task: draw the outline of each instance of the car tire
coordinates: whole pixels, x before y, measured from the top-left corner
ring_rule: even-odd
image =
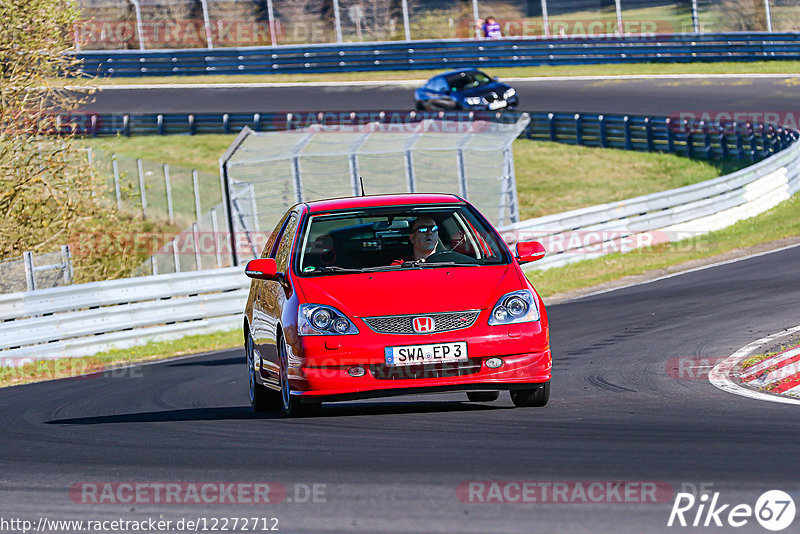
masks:
[[[467,397],[470,402],[491,402],[496,400],[499,398],[500,392],[498,391],[472,391],[467,393]]]
[[[550,383],[549,381],[536,388],[531,389],[511,390],[510,395],[512,401],[516,407],[543,407],[548,403],[550,394]]]
[[[245,346],[246,362],[248,369],[249,396],[254,412],[260,412],[275,411],[280,409],[280,397],[278,393],[264,386],[257,383],[255,375],[256,371],[254,365],[254,345],[249,332],[245,331]]]
[[[288,355],[284,339],[279,337],[278,341],[280,386],[280,401],[281,413],[287,417],[302,417],[318,413],[321,408],[321,403],[313,403],[307,404],[301,403],[300,399],[290,394],[290,384],[288,378]]]

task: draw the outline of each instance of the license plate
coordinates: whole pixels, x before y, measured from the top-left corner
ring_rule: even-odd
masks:
[[[467,361],[467,342],[452,342],[450,343],[443,343],[420,345],[414,345],[385,348],[385,358],[387,366],[402,366],[426,364],[441,363],[450,363]]]
[[[495,101],[488,104],[488,107],[490,110],[494,110],[506,107],[508,103],[504,100],[500,101]]]

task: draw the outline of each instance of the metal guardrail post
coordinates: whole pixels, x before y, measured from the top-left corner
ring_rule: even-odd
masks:
[[[224,134],[229,134],[230,132],[229,119],[229,114],[225,113],[222,117],[223,131]]]
[[[189,135],[195,135],[195,118],[194,114],[189,114],[188,117],[188,121]]]
[[[742,135],[738,128],[738,124],[734,123],[734,129],[736,132],[736,137],[737,159],[741,160],[745,159],[745,154],[744,143]]]
[[[141,201],[142,203],[142,213],[144,218],[147,219],[147,208],[146,187],[144,174],[143,167],[143,162],[141,158],[137,158],[137,168],[139,180]]]
[[[574,115],[575,129],[576,141],[576,145],[583,146],[583,123],[582,125],[583,117],[579,112]]]
[[[726,160],[729,156],[729,150],[727,137],[724,125],[720,124],[718,131],[718,140],[720,145],[721,151],[721,158]]]
[[[164,119],[163,114],[158,114],[157,117],[157,129],[158,135],[163,135],[165,134],[164,125]]]
[[[625,144],[625,150],[632,150],[633,146],[632,145],[632,137],[631,130],[630,117],[626,115],[623,119],[624,128]]]
[[[649,152],[655,151],[654,138],[653,128],[652,121],[648,116],[644,120],[645,125],[645,129],[647,148]]]
[[[71,253],[69,245],[61,245],[61,253],[63,268],[63,279],[65,285],[71,285],[74,275],[71,260]]]
[[[702,128],[704,140],[704,150],[706,159],[713,159],[713,152],[711,140],[711,135],[709,130],[709,126],[704,122],[700,124],[702,124]]]
[[[120,178],[117,159],[117,155],[114,153],[112,153],[112,165],[114,184],[116,201],[117,209],[120,210],[122,209],[121,191],[120,182]]]
[[[23,254],[23,260],[25,271],[27,290],[32,291],[36,289],[36,284],[32,253],[29,251],[24,251]]]
[[[127,113],[123,117],[123,128],[122,132],[126,137],[130,137],[131,133],[130,122],[130,117]]]
[[[162,165],[163,173],[165,184],[168,218],[170,224],[174,224],[174,218],[173,203],[171,187],[170,173],[169,169],[169,165],[165,163]]]
[[[603,149],[608,147],[607,132],[607,121],[604,115],[599,115],[598,119],[599,121],[600,141],[600,145]]]
[[[675,147],[673,127],[673,122],[672,118],[668,117],[665,121],[666,126],[667,140],[667,149],[669,153],[675,153]]]
[[[548,117],[550,136],[550,141],[557,142],[557,136],[555,115],[552,113],[548,113]]]

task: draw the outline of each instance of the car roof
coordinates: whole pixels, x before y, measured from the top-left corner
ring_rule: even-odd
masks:
[[[441,76],[446,77],[459,74],[461,73],[474,72],[479,71],[480,69],[473,67],[469,68],[463,68],[449,71],[442,73],[436,76]]]
[[[347,209],[366,208],[389,206],[411,205],[416,204],[464,203],[463,199],[454,194],[412,193],[403,193],[401,194],[373,195],[320,200],[305,203],[310,213],[315,213]]]

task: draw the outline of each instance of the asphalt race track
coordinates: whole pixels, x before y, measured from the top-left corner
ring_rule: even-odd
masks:
[[[686,78],[587,80],[546,80],[509,82],[519,91],[520,109],[528,111],[553,111],[599,113],[664,114],[699,111],[765,113],[790,111],[797,117],[800,79],[795,77],[733,78],[698,79]],[[333,84],[324,86],[278,87],[250,87],[105,89],[96,94],[94,103],[87,105],[84,110],[99,113],[216,113],[393,110],[413,109],[413,88],[419,84],[389,85],[382,86]]]
[[[719,503],[754,505],[761,492],[778,488],[800,498],[797,407],[732,396],[713,387],[706,379],[680,379],[671,370],[671,359],[725,357],[751,341],[798,324],[800,246],[785,250],[549,307],[555,364],[551,403],[543,409],[513,409],[507,394],[491,404],[470,404],[460,393],[325,405],[321,417],[294,420],[254,415],[249,409],[243,351],[238,349],[129,369],[101,377],[64,380],[0,389],[0,513],[1,517],[66,519],[276,517],[280,532],[458,532],[469,533],[592,532],[639,533],[699,531],[730,532],[731,528],[666,528],[674,492],[703,484],[720,493]],[[205,482],[277,482],[289,492],[287,502],[266,505],[84,504],[71,500],[67,489],[82,482]],[[472,481],[657,483],[671,491],[657,503],[605,502],[512,503],[463,503],[456,495],[460,484]],[[736,532],[766,532],[752,519]],[[313,484],[317,484],[317,503],[306,498]]]

